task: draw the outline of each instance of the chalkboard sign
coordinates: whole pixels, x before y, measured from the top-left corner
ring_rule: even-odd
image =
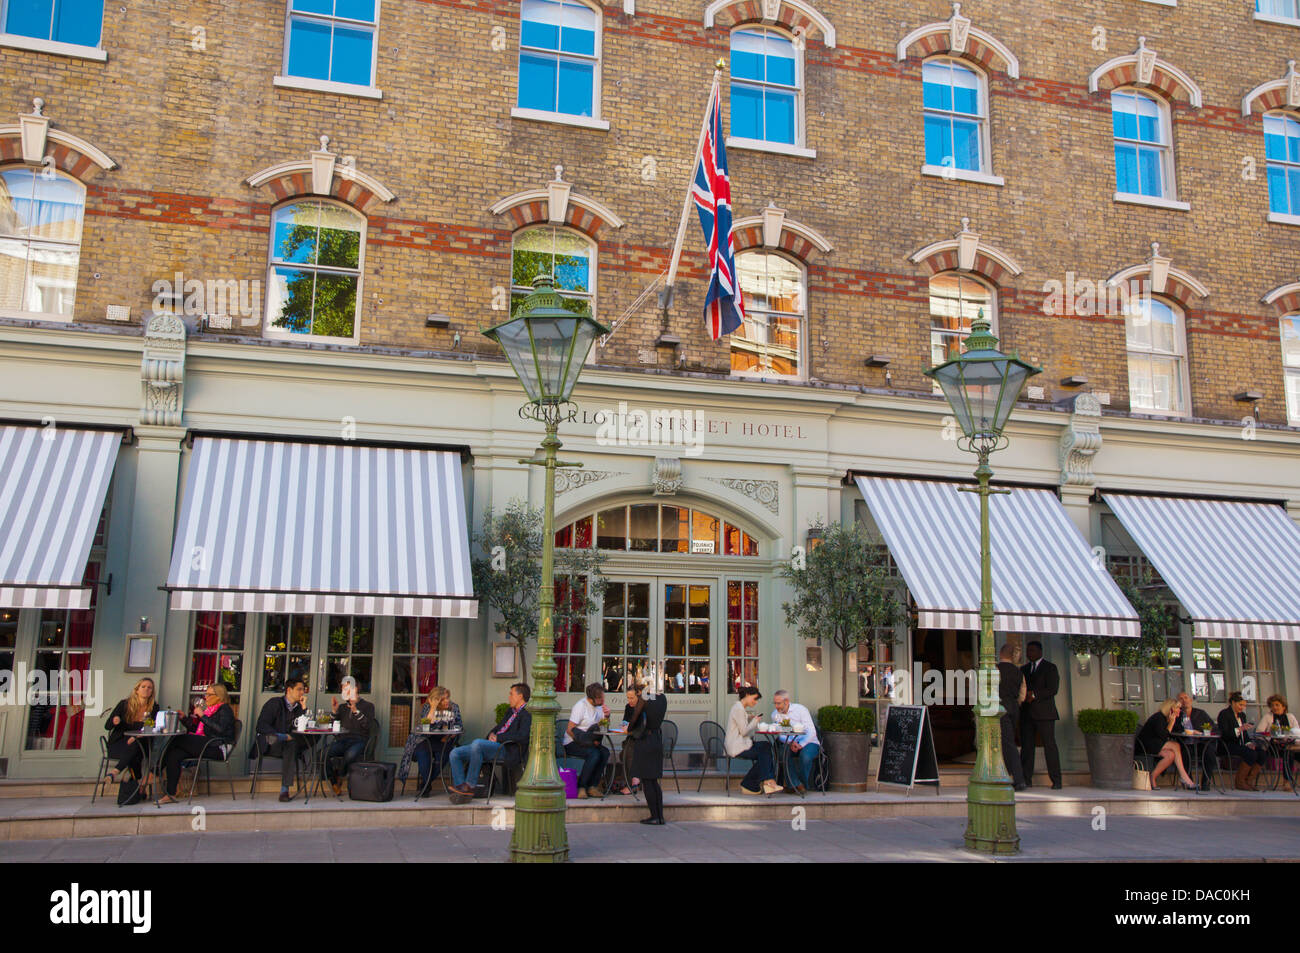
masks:
[[[939,775],[935,748],[926,706],[893,705],[888,709],[887,721],[883,735],[878,772],[878,784],[883,783],[905,786],[910,790],[915,784],[934,784],[937,793],[939,786]]]

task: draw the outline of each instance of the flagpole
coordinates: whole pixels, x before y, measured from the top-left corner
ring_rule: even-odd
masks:
[[[719,86],[724,62],[720,58],[715,69],[698,140],[689,174],[688,185],[669,265],[664,289],[661,295],[661,306],[665,312],[671,303],[673,295],[673,288],[685,236],[689,213],[692,204],[692,190],[699,159],[708,131],[710,111]]]

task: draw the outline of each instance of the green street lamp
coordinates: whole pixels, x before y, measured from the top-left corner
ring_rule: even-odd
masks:
[[[1008,445],[1003,429],[1025,381],[1042,370],[1000,351],[981,308],[965,342],[965,352],[925,373],[940,385],[962,429],[961,449],[978,454],[977,480],[980,503],[981,574],[979,697],[977,701],[977,756],[968,787],[968,823],[965,833],[965,847],[982,853],[1011,854],[1019,851],[1019,838],[1016,826],[1014,788],[1004,766],[999,720],[1004,711],[997,692],[998,679],[993,632],[994,615],[990,551],[989,496],[1000,491],[990,489],[989,454]]]
[[[586,308],[576,313],[567,309],[550,276],[540,276],[533,282],[534,290],[519,305],[510,320],[482,332],[501,345],[529,400],[519,414],[545,424],[546,435],[541,444],[545,459],[519,461],[545,467],[545,489],[542,573],[539,594],[538,648],[534,668],[536,682],[529,706],[532,718],[528,761],[516,795],[515,824],[510,847],[511,862],[556,863],[569,860],[565,819],[566,801],[555,758],[556,697],[553,623],[555,468],[582,465],[557,461],[559,420],[567,414],[570,396],[595,338],[610,330],[595,320]]]

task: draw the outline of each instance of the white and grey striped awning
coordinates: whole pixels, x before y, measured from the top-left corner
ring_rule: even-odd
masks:
[[[1197,637],[1300,641],[1300,529],[1279,504],[1107,493],[1103,498],[1192,619]]]
[[[90,606],[91,590],[82,586],[94,535],[102,511],[123,433],[15,425],[0,427],[0,607],[85,609]]]
[[[465,504],[459,454],[447,451],[201,437],[195,440],[167,584],[172,609],[472,618],[479,613],[472,586]]]
[[[990,537],[995,627],[998,631],[1137,637],[1139,629],[1136,613],[1067,515],[1056,496],[1048,490],[1017,488],[990,498]],[[978,629],[980,594],[980,530],[978,494],[960,491],[955,483],[861,476],[855,480],[918,607],[920,628]]]

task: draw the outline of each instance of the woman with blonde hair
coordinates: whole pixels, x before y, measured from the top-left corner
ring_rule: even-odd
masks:
[[[1180,745],[1170,737],[1181,710],[1181,703],[1176,699],[1170,699],[1161,704],[1159,710],[1150,717],[1139,732],[1137,740],[1139,746],[1147,754],[1157,758],[1157,763],[1151,772],[1151,782],[1153,790],[1159,777],[1171,764],[1175,765],[1183,787],[1190,790],[1197,790],[1197,786],[1184,769]]]
[[[431,736],[412,730],[407,739],[397,775],[399,781],[406,782],[412,760],[417,763],[419,774],[419,791],[423,792],[426,787],[445,766],[452,750],[458,744],[459,734]],[[438,720],[438,713],[442,713],[442,727],[458,732],[462,730],[463,724],[459,707],[451,698],[449,689],[437,685],[430,688],[420,712],[419,722]]]
[[[108,780],[116,782],[119,774],[129,769],[138,775],[141,764],[141,747],[134,738],[126,737],[126,731],[139,731],[146,720],[152,721],[159,708],[156,697],[155,683],[151,678],[143,677],[134,686],[130,695],[115,706],[106,721],[105,730],[109,733],[106,742],[109,759],[117,759],[116,766],[108,771]]]
[[[217,682],[207,687],[203,701],[195,705],[186,721],[190,733],[175,738],[167,748],[163,756],[166,795],[159,800],[159,804],[172,803],[176,800],[182,763],[188,759],[226,760],[229,747],[234,741],[236,720],[226,685]]]

